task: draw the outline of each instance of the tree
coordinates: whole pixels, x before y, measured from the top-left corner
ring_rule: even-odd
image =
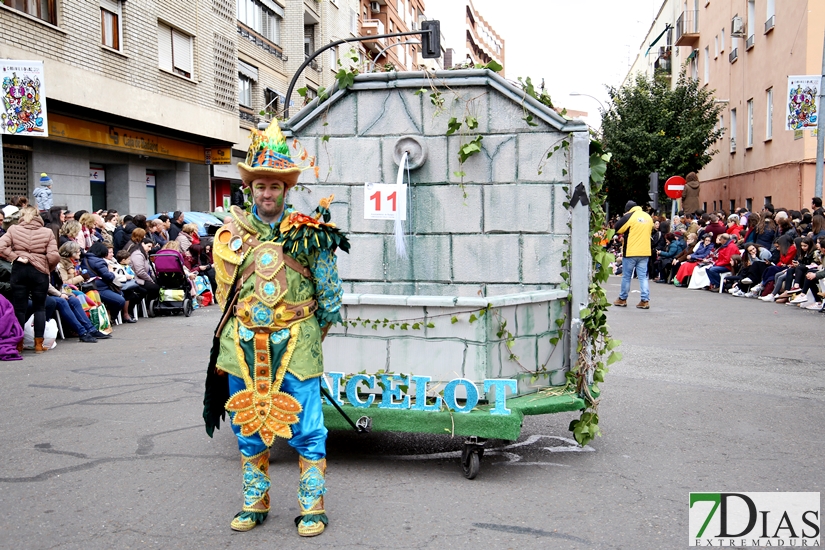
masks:
[[[638,204],[647,204],[649,200],[649,173],[658,172],[660,176],[660,203],[667,199],[663,192],[664,180],[673,175],[685,176],[689,171],[697,172],[708,163],[717,151],[711,147],[720,139],[723,130],[716,127],[721,106],[713,103],[713,91],[700,88],[698,81],[686,76],[684,70],[680,75],[675,88],[671,90],[666,82],[638,74],[634,81],[618,89],[611,87],[608,92],[611,100],[610,108],[603,114],[602,129],[605,149],[612,154],[606,173],[606,186],[608,190],[608,201],[614,212],[623,212],[627,201],[632,200]]]

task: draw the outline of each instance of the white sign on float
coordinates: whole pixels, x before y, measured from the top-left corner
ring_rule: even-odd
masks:
[[[44,67],[42,61],[29,61],[2,59],[0,63],[0,93],[2,97],[0,104],[0,134],[48,137],[48,124],[46,110],[46,95],[44,85]]]
[[[400,215],[399,219],[405,222],[407,205],[406,206],[407,185],[372,183],[366,183],[364,190],[364,218],[368,220],[396,220],[396,212]]]

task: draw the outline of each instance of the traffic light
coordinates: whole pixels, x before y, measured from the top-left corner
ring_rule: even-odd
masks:
[[[441,57],[440,38],[440,21],[436,20],[426,20],[421,23],[422,37],[421,54],[423,59],[435,59]]]
[[[658,184],[659,180],[658,178],[659,176],[658,172],[652,172],[649,176],[649,194],[650,200],[649,204],[654,209],[652,210],[657,211],[659,207],[658,201],[659,197],[659,188]]]

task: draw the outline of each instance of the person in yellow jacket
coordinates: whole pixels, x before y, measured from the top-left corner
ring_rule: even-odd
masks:
[[[641,294],[641,300],[636,307],[640,309],[649,309],[649,294],[648,263],[651,252],[651,236],[653,229],[653,219],[632,201],[628,201],[625,207],[626,212],[615,225],[616,233],[625,234],[624,238],[622,268],[622,280],[619,298],[613,303],[615,306],[626,307],[634,270],[638,277]]]

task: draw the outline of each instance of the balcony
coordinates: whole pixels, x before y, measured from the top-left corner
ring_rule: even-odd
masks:
[[[693,46],[697,44],[699,40],[698,17],[698,10],[688,10],[683,12],[677,20],[676,25],[676,37],[675,46]]]
[[[775,26],[775,15],[773,15],[765,22],[765,26],[764,33],[766,34],[771,31],[772,31]]]
[[[729,57],[729,61],[731,64],[735,62],[738,58],[738,48],[735,48],[730,52]]]
[[[752,34],[747,38],[746,43],[746,51],[751,49],[754,45],[755,40],[755,36]]]
[[[654,62],[654,70],[655,74],[664,74],[670,76],[672,67],[671,58],[671,49],[668,47],[660,47],[657,58]]]
[[[382,21],[377,19],[364,19],[361,24],[361,36],[373,36],[385,34],[384,25]],[[366,40],[362,42],[366,48],[373,53],[379,53],[385,46],[385,38],[380,38],[378,39]]]

